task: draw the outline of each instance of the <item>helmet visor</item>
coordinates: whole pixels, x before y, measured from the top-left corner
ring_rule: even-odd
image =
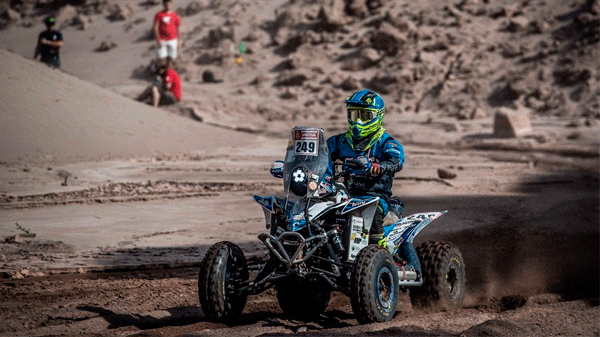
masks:
[[[377,117],[378,113],[374,110],[366,109],[348,108],[347,110],[348,120],[352,122],[357,122],[355,121],[359,120],[363,122],[367,122],[372,120]]]

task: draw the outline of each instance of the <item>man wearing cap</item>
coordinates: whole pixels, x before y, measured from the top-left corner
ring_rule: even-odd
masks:
[[[63,39],[62,35],[58,30],[54,30],[56,19],[54,16],[49,16],[43,21],[46,25],[47,29],[39,34],[38,41],[34,55],[34,60],[41,56],[41,61],[53,67],[60,68],[60,62],[59,51],[63,44]]]

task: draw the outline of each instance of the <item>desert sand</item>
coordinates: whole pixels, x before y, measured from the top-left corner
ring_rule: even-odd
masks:
[[[596,336],[600,334],[599,283],[600,63],[598,1],[422,1],[174,0],[174,6],[182,18],[183,45],[175,67],[183,79],[183,100],[177,105],[156,109],[133,100],[150,82],[155,46],[149,31],[160,1],[123,0],[41,1],[0,1],[0,275],[0,336],[66,335],[213,336],[268,336],[272,335],[339,336],[379,335],[402,336]],[[328,136],[345,131],[344,97],[364,87],[380,92],[386,103],[385,129],[403,145],[407,160],[404,168],[396,177],[393,193],[406,199],[406,214],[447,209],[448,213],[425,229],[415,241],[446,240],[458,245],[465,259],[468,289],[463,309],[452,312],[421,312],[413,309],[404,293],[396,317],[387,323],[358,326],[345,296],[336,293],[324,315],[316,321],[283,317],[272,292],[251,298],[237,327],[206,322],[199,305],[196,280],[198,263],[210,245],[223,239],[240,245],[248,257],[260,257],[266,252],[255,236],[264,230],[263,212],[251,196],[280,193],[283,185],[269,174],[270,162],[283,158],[290,128],[297,125],[322,126]],[[66,43],[61,52],[62,69],[53,69],[31,58],[43,17],[55,13]],[[531,128],[512,137],[503,137],[496,116],[515,115]]]

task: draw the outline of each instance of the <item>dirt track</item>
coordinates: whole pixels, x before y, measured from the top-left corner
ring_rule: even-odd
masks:
[[[461,249],[467,266],[468,291],[464,309],[450,313],[413,312],[407,294],[403,294],[396,318],[389,323],[358,326],[347,299],[338,293],[334,296],[325,314],[318,320],[283,317],[273,292],[251,297],[238,326],[230,327],[205,321],[197,296],[197,264],[203,251],[213,242],[221,240],[226,233],[204,231],[195,248],[123,246],[111,255],[92,255],[91,259],[104,259],[104,269],[122,270],[118,272],[91,272],[5,280],[0,284],[1,334],[25,336],[38,335],[115,335],[170,336],[190,334],[212,336],[256,336],[292,334],[344,336],[355,335],[436,336],[519,336],[598,335],[600,311],[598,304],[598,206],[598,179],[591,172],[566,166],[558,170],[541,164],[528,174],[512,179],[510,173],[530,169],[527,163],[487,161],[472,152],[468,180],[464,175],[446,184],[418,173],[430,162],[442,163],[445,157],[431,150],[423,154],[410,146],[414,169],[406,168],[395,187],[395,194],[406,194],[407,214],[444,207],[449,213],[425,229],[417,238],[418,242],[441,239],[453,242]],[[211,196],[193,196],[173,201],[169,196],[179,193],[172,191],[159,200],[97,203],[91,199],[92,205],[76,203],[70,206],[45,205],[39,211],[51,211],[66,207],[83,214],[98,206],[107,218],[112,208],[121,209],[119,205],[135,210],[150,202],[157,211],[175,203],[249,198],[238,207],[253,209],[249,193],[273,193],[279,189],[279,185],[260,183],[261,174],[248,172],[260,182],[247,185],[204,184],[208,186],[230,186],[215,191]],[[255,232],[260,232],[263,225],[255,213],[238,212],[227,226],[246,229],[248,241],[234,240],[248,252],[255,252]],[[1,246],[8,266],[17,255],[26,264],[62,253],[40,245],[37,250],[16,252],[8,249],[19,245],[5,243]],[[118,265],[125,260],[151,261],[162,256],[190,267],[153,269],[148,263],[140,271]],[[506,181],[485,193],[476,194],[478,184],[489,187],[484,173],[491,168],[496,172],[504,172]],[[181,161],[173,161],[161,166],[172,174],[175,167],[197,170],[210,163],[200,162],[192,169]],[[165,242],[178,233],[163,231],[152,236]],[[136,233],[128,239],[149,240],[148,234]],[[8,211],[35,215],[36,209]],[[226,170],[217,174],[235,180]],[[241,191],[231,190],[231,186],[239,186]]]

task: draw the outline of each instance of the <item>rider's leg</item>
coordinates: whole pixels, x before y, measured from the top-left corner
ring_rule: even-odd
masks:
[[[369,235],[369,244],[377,244],[384,247],[386,246],[385,241],[383,224],[389,208],[387,203],[382,199],[380,199],[374,216]]]

